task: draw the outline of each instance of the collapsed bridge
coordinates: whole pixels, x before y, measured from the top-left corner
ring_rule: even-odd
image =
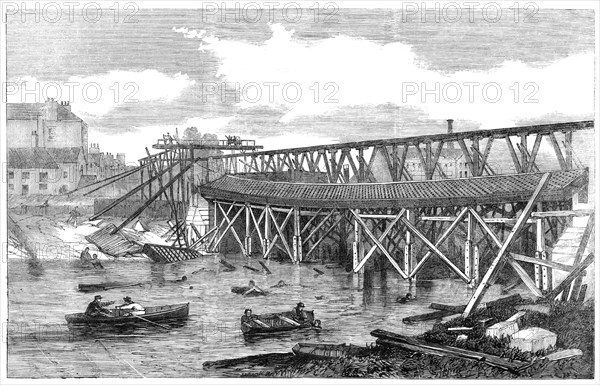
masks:
[[[241,152],[196,156],[192,143],[156,146],[166,151],[161,155],[148,155],[143,164],[154,164],[150,182],[141,188],[142,196],[146,188],[152,201],[165,194],[173,183],[183,183],[183,200],[188,206],[201,197],[208,203],[207,227],[204,232],[186,232],[186,221],[175,221],[186,247],[219,250],[224,242],[235,243],[245,255],[259,254],[266,259],[279,252],[296,264],[315,258],[323,244],[336,243],[340,253],[351,257],[353,272],[360,273],[375,261],[390,265],[405,279],[413,281],[430,261],[439,261],[475,291],[464,313],[469,314],[479,303],[488,288],[508,265],[536,297],[578,298],[582,285],[582,276],[594,258],[586,252],[594,227],[594,210],[588,205],[591,173],[588,165],[578,160],[574,150],[574,135],[593,133],[594,123],[588,121],[462,132],[453,132],[450,119],[448,133],[442,134],[265,151],[249,148]],[[144,210],[141,206],[119,228],[123,227]],[[152,178],[158,178],[160,186],[152,193]],[[544,141],[550,150],[543,154]]]

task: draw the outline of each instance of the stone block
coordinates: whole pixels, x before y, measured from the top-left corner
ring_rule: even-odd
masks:
[[[502,321],[495,324],[491,326],[486,329],[486,336],[492,337],[496,337],[500,338],[504,336],[510,336],[518,332],[519,330],[516,320],[512,321]]]
[[[536,327],[526,328],[515,333],[511,337],[510,346],[513,348],[517,348],[523,351],[537,352],[537,351],[555,346],[557,338],[557,334],[544,329]]]

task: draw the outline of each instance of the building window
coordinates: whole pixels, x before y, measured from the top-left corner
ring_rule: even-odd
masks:
[[[39,175],[39,182],[47,182],[48,180],[48,172],[40,172]]]
[[[9,177],[9,179],[14,179],[14,173],[13,171],[9,171],[8,173]]]
[[[48,140],[50,141],[54,141],[56,138],[56,127],[52,126],[50,127],[48,127]]]
[[[63,171],[63,177],[64,179],[68,178],[68,171]]]
[[[47,184],[45,183],[40,183],[39,186],[39,190],[42,191],[46,191],[47,189]]]
[[[9,184],[8,187],[9,185],[9,190],[14,190],[14,184]]]
[[[22,190],[21,194],[24,195],[28,195],[29,193],[29,186],[27,185],[22,185]]]
[[[28,172],[22,172],[22,179],[25,180],[29,179],[30,175],[30,173]]]

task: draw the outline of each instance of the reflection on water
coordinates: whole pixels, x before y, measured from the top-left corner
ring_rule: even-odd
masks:
[[[301,341],[336,343],[371,344],[375,339],[368,334],[372,329],[380,328],[407,334],[418,334],[430,328],[434,321],[412,325],[402,324],[402,317],[427,312],[430,302],[454,304],[466,303],[472,292],[459,280],[439,280],[426,285],[409,285],[394,271],[367,272],[361,276],[347,272],[341,267],[316,265],[326,274],[314,274],[313,265],[294,265],[272,261],[265,262],[273,274],[266,275],[241,268],[244,263],[261,269],[257,262],[237,255],[227,255],[226,259],[239,268],[227,273],[215,257],[170,264],[158,264],[145,260],[121,260],[104,263],[105,270],[85,269],[71,261],[43,261],[43,275],[39,277],[30,273],[30,268],[24,260],[14,259],[9,260],[9,375],[30,377],[31,373],[26,367],[11,365],[27,355],[42,340],[46,349],[57,351],[86,351],[98,341],[111,341],[107,350],[113,357],[129,357],[127,362],[136,362],[154,376],[195,377],[208,375],[201,367],[201,362],[264,353],[289,352],[294,344]],[[64,316],[68,313],[82,312],[95,294],[77,292],[78,283],[110,282],[146,282],[143,286],[120,288],[102,292],[103,300],[120,301],[126,295],[147,306],[190,302],[190,318],[167,330],[151,325],[115,330],[87,330],[84,334],[67,330]],[[251,308],[256,314],[291,310],[301,300],[322,322],[322,330],[298,330],[271,336],[244,338],[240,330],[239,320],[245,308]],[[257,286],[268,291],[268,296],[246,297],[231,292],[231,286],[246,285],[251,278]],[[411,291],[417,300],[405,304],[397,303],[395,299]],[[499,295],[494,286],[489,292],[490,297]],[[288,284],[282,287],[273,287],[282,279]],[[184,282],[177,282],[184,274],[188,279]]]

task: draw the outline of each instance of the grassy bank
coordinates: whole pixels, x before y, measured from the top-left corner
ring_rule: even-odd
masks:
[[[506,306],[481,310],[464,319],[459,317],[445,323],[438,323],[429,331],[418,337],[423,340],[518,360],[532,362],[531,366],[521,373],[521,377],[540,379],[557,378],[594,378],[594,313],[593,304],[567,303],[550,304],[550,314],[529,311],[522,319],[522,328],[536,326],[549,330],[557,334],[557,345],[550,351],[541,351],[536,353],[524,352],[510,347],[510,338],[492,338],[485,336],[485,330],[476,328],[466,333],[469,339],[457,343],[456,334],[448,332],[447,328],[458,326],[475,326],[476,320],[482,317],[491,317],[497,320],[505,320],[516,312],[513,306]],[[483,363],[459,358],[440,357],[433,355],[408,351],[393,347],[378,346],[370,349],[366,348],[358,355],[330,360],[308,359],[297,359],[268,371],[245,375],[249,377],[333,377],[404,378],[433,379],[462,378],[487,378],[508,379],[519,377],[501,369],[491,367]],[[554,350],[577,348],[582,350],[582,356],[556,361],[548,361],[542,357]]]

